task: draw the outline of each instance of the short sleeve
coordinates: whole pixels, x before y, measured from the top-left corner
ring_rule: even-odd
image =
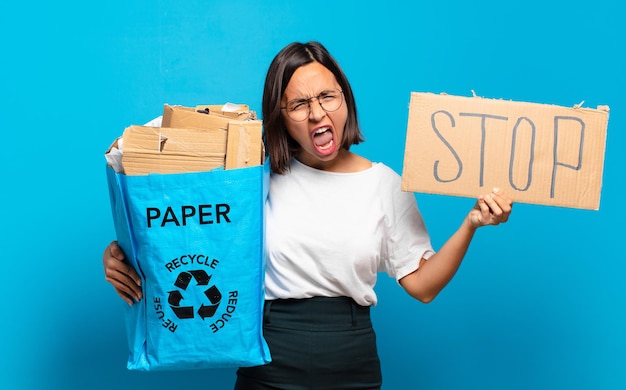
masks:
[[[384,240],[381,261],[381,271],[398,280],[418,269],[421,258],[429,259],[434,253],[429,236],[413,192],[402,192],[400,186],[400,180],[398,176],[390,188],[388,199],[385,200],[385,220],[387,236]]]

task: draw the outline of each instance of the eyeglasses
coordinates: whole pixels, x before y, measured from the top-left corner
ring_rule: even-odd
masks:
[[[290,119],[297,122],[304,121],[309,117],[311,108],[311,101],[316,98],[320,106],[325,112],[333,112],[339,109],[343,102],[343,91],[338,89],[332,89],[330,90],[325,90],[318,95],[307,99],[304,98],[296,99],[289,101],[286,106],[280,108],[285,110]]]

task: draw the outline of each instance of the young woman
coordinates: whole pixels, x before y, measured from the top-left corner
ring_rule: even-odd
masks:
[[[277,54],[269,68],[265,85],[262,108],[265,140],[272,170],[269,195],[266,204],[266,242],[267,258],[265,284],[264,336],[272,353],[272,363],[263,366],[239,368],[235,389],[379,389],[382,381],[374,331],[371,325],[369,307],[378,303],[374,289],[377,273],[385,272],[396,280],[410,295],[423,302],[430,302],[454,276],[478,227],[507,222],[513,203],[502,191],[497,190],[479,197],[457,230],[436,253],[433,249],[413,194],[402,192],[400,176],[381,163],[374,163],[350,151],[351,146],[363,140],[357,121],[357,111],[350,84],[338,64],[320,43],[291,43]],[[106,277],[120,296],[130,304],[142,298],[140,279],[134,270],[124,262],[124,255],[114,241],[106,249],[103,258]]]

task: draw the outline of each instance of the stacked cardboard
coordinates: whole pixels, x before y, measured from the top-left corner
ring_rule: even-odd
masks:
[[[121,138],[116,141],[112,148],[116,148],[123,145],[122,166],[126,175],[144,175],[152,173],[178,173],[207,171],[217,168],[233,169],[261,165],[264,158],[264,151],[262,141],[262,121],[256,119],[255,113],[246,105],[207,105],[194,107],[172,106],[166,104],[164,108],[161,127],[139,126],[134,125],[126,128]]]

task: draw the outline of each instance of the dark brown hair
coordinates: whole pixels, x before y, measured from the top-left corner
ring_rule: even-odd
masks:
[[[343,91],[344,98],[348,110],[348,114],[341,147],[349,151],[351,145],[358,144],[364,140],[358,125],[356,103],[349,83],[345,75],[336,61],[325,48],[317,42],[300,43],[296,42],[288,45],[279,52],[273,60],[268,70],[265,82],[262,105],[262,115],[264,130],[263,136],[272,172],[282,174],[290,167],[290,160],[300,151],[300,145],[289,135],[285,125],[281,108],[281,101],[284,92],[293,74],[299,67],[314,62],[318,62],[332,72]]]

